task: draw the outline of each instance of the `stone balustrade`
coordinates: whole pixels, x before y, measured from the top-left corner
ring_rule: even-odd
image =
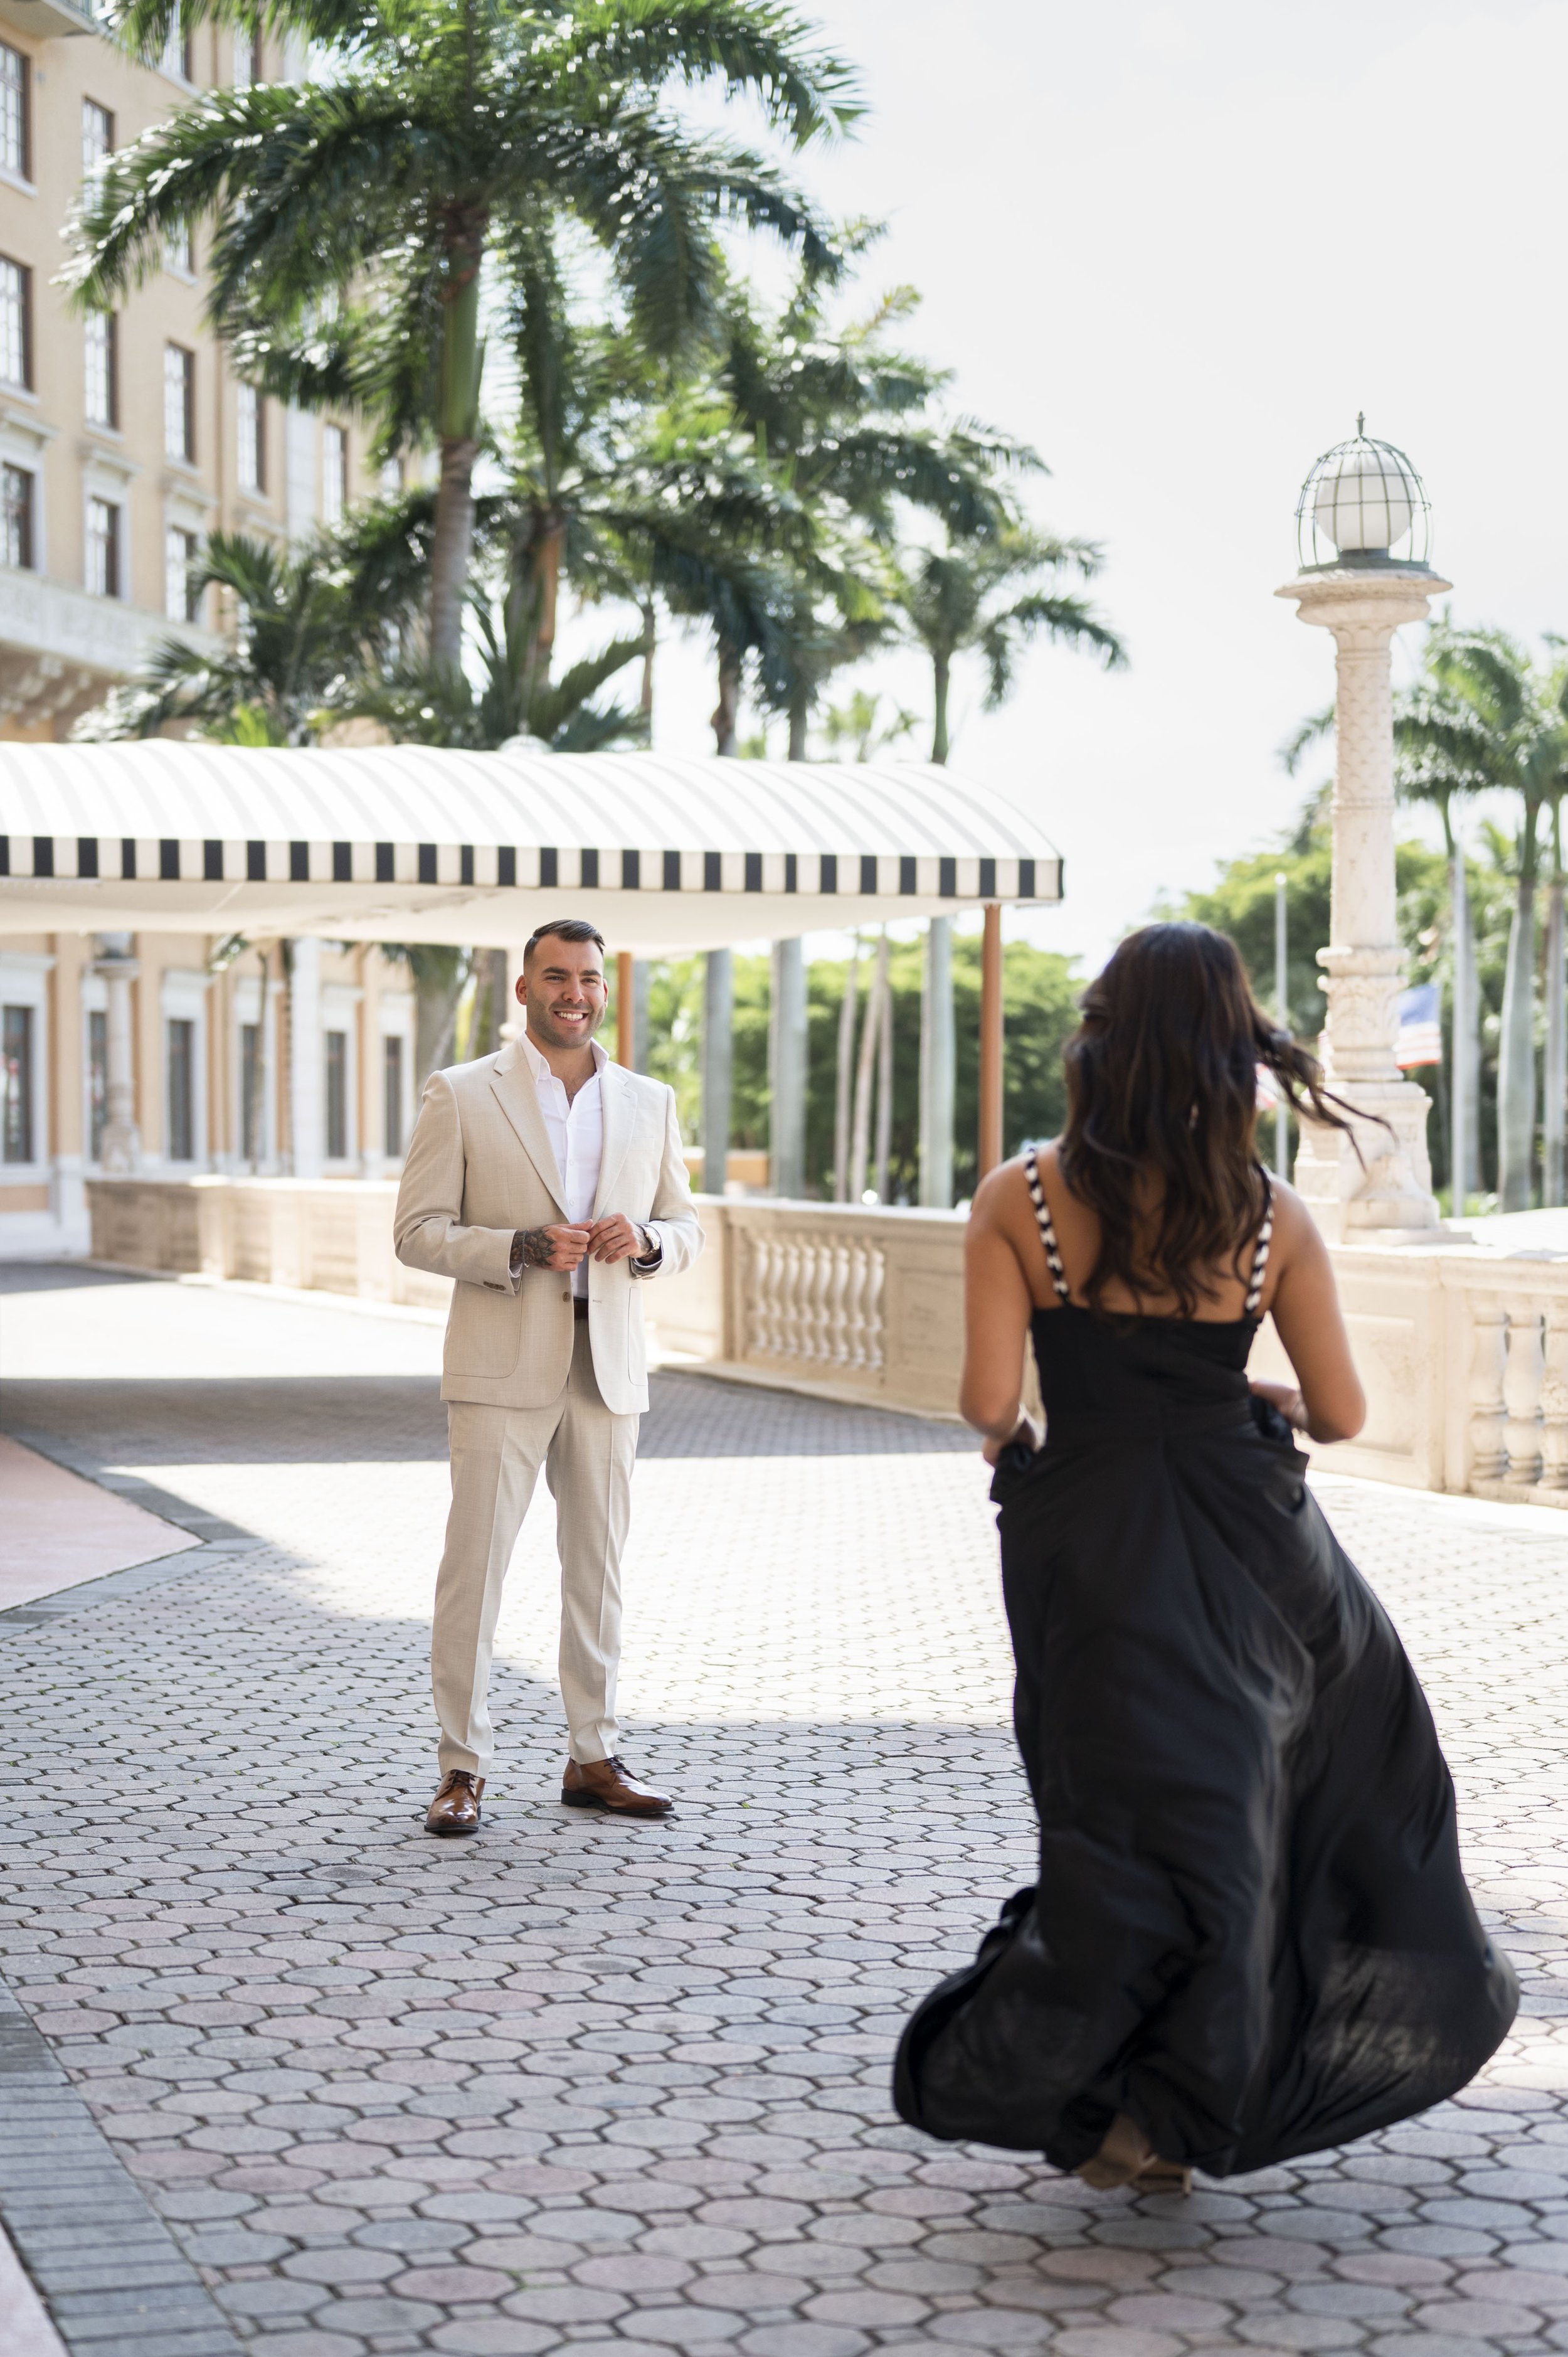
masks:
[[[1322,1465],[1409,1486],[1568,1507],[1568,1252],[1508,1252],[1440,1234],[1430,1242],[1331,1247],[1351,1340],[1369,1396],[1368,1424],[1357,1441],[1313,1452]],[[647,1305],[666,1362],[697,1364],[729,1378],[921,1414],[953,1416],[962,1343],[962,1216],[950,1213],[699,1197],[708,1249],[690,1272],[657,1282]],[[392,1181],[106,1178],[88,1185],[97,1260],[355,1295],[364,1299],[442,1308],[448,1283],[403,1267],[392,1252]],[[1289,1368],[1268,1324],[1254,1349],[1253,1372],[1285,1376]]]

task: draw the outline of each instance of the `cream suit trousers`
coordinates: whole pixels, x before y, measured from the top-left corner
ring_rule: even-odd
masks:
[[[620,1558],[628,1526],[630,1490],[640,1417],[607,1409],[596,1380],[586,1321],[578,1321],[566,1387],[547,1407],[509,1408],[458,1401],[448,1403],[452,1501],[435,1598],[432,1654],[434,1695],[440,1729],[439,1766],[489,1775],[494,1750],[487,1689],[504,1578],[542,1465],[555,1502],[563,1589],[559,1674],[572,1759],[584,1762],[607,1759],[618,1749],[616,1696],[621,1624]]]

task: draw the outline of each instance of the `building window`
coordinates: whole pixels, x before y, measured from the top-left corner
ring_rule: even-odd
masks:
[[[186,348],[169,342],[165,347],[164,389],[164,434],[166,457],[189,463],[195,459],[195,355]]]
[[[342,1030],[328,1030],[325,1035],[326,1059],[326,1154],[328,1160],[342,1161],[348,1155],[348,1035]]]
[[[35,478],[31,472],[8,462],[0,465],[0,564],[22,569],[34,568],[34,514]]]
[[[238,388],[238,469],[241,489],[260,494],[266,490],[265,400],[254,386],[242,382]]]
[[[31,272],[23,264],[0,256],[0,380],[23,390],[31,388],[31,359],[30,307]]]
[[[31,1164],[35,1160],[33,1124],[34,1076],[34,1008],[25,1006],[5,1006],[3,1015],[3,1064],[0,1068],[0,1085],[3,1089],[3,1159],[7,1164]]]
[[[196,533],[173,525],[166,531],[166,613],[169,619],[193,624],[200,619],[200,595],[190,576],[199,558],[199,542]]]
[[[112,429],[118,425],[117,319],[112,312],[95,311],[89,314],[84,323],[84,395],[87,423]]]
[[[383,1122],[384,1153],[390,1159],[401,1158],[403,1149],[403,1040],[400,1035],[387,1035],[383,1040]]]
[[[94,495],[88,500],[86,585],[90,593],[105,597],[119,597],[122,594],[121,511],[117,502]]]
[[[109,110],[91,99],[83,99],[81,116],[81,162],[83,178],[88,178],[94,174],[114,150],[114,117]]]
[[[28,62],[25,56],[5,43],[0,43],[0,167],[24,179],[30,178],[30,125]]]
[[[188,82],[191,81],[191,46],[181,11],[177,11],[170,23],[159,63],[164,72]]]
[[[89,1158],[95,1163],[101,1161],[102,1139],[107,1115],[107,1016],[103,1010],[90,1010],[88,1017],[88,1076]]]
[[[335,526],[341,521],[347,502],[348,477],[348,436],[344,428],[328,424],[323,430],[322,451],[323,457],[322,517],[328,525]]]
[[[166,1018],[167,1135],[167,1159],[186,1164],[194,1160],[194,1095],[195,1077],[194,1063],[195,1023],[192,1018]]]
[[[183,223],[166,232],[165,242],[166,264],[170,270],[188,278],[195,275],[195,258],[193,231],[189,223]]]
[[[233,87],[238,91],[247,90],[263,80],[262,32],[259,24],[236,26],[233,37]]]
[[[242,1159],[253,1167],[260,1159],[259,1145],[261,1108],[260,1087],[262,1071],[261,1054],[261,1028],[259,1023],[242,1023],[240,1027],[241,1145]]]

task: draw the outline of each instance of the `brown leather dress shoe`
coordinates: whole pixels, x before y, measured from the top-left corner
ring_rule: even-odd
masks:
[[[581,1763],[569,1760],[564,1775],[561,1797],[564,1804],[645,1818],[664,1817],[673,1807],[672,1799],[650,1788],[633,1777],[618,1756],[600,1761]]]
[[[486,1780],[465,1770],[454,1770],[446,1774],[424,1822],[427,1832],[445,1836],[473,1835],[479,1829],[481,1816],[480,1803]]]

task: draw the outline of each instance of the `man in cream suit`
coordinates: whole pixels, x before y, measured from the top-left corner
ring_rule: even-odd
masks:
[[[432,1658],[442,1781],[425,1824],[436,1835],[475,1833],[494,1742],[486,1694],[503,1579],[542,1465],[556,1504],[563,1601],[559,1671],[569,1739],[562,1801],[639,1817],[668,1814],[671,1799],[642,1785],[619,1759],[616,1703],[620,1620],[620,1569],[640,1415],[648,1405],[642,1285],[693,1262],[703,1243],[684,1165],[672,1090],[610,1062],[594,1039],[607,1005],[602,937],[584,920],[542,925],[528,943],[517,988],[527,1031],[496,1054],[431,1075],[405,1160],[393,1227],[400,1260],[456,1280],[445,1342],[442,1395],[449,1405],[452,1503],[435,1598]]]

